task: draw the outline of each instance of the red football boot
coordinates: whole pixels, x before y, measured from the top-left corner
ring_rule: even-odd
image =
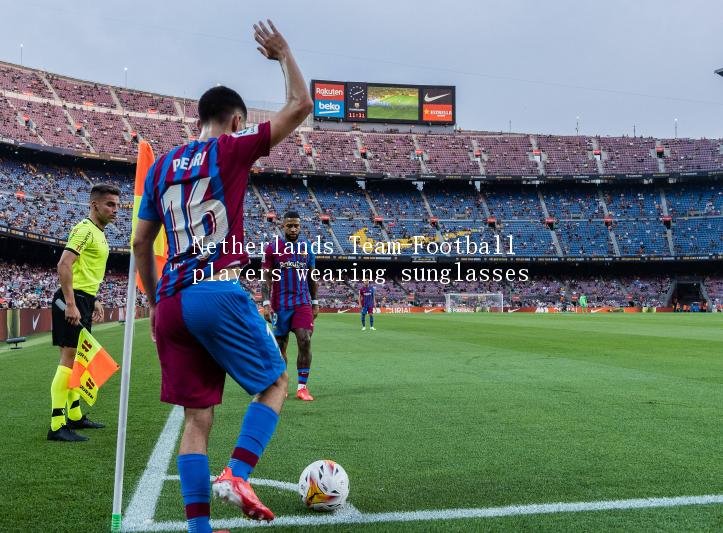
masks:
[[[297,398],[304,401],[313,401],[314,399],[312,395],[311,395],[306,387],[297,390],[296,395]]]
[[[275,518],[274,514],[259,500],[250,484],[242,478],[233,476],[232,471],[229,467],[225,467],[223,471],[214,481],[212,485],[212,491],[214,496],[223,500],[240,508],[245,515],[254,520],[266,521],[270,521]]]

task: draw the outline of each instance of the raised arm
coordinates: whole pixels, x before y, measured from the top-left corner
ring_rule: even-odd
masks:
[[[254,25],[254,38],[259,44],[258,50],[269,60],[275,60],[279,62],[285,79],[286,89],[286,102],[282,109],[270,120],[270,143],[272,147],[279,143],[299,126],[313,109],[313,104],[302,73],[297,64],[288,44],[282,34],[277,30],[272,21],[268,19],[268,27],[261,21]]]

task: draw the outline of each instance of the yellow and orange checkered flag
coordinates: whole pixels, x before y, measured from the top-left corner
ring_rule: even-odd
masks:
[[[154,162],[155,158],[152,148],[148,142],[141,140],[139,144],[135,180],[132,225],[131,238],[130,242],[132,247],[133,240],[138,219],[138,213],[144,189],[144,185],[147,174]],[[154,251],[157,273],[160,276],[166,261],[168,248],[165,231],[160,231],[154,243]],[[143,286],[139,275],[136,272],[136,278],[137,286],[142,292],[147,293]]]
[[[72,389],[77,389],[81,397],[91,406],[96,402],[99,388],[118,370],[119,366],[87,329],[83,328],[80,333],[73,367],[68,386]]]

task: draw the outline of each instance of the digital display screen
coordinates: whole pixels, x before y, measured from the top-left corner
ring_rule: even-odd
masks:
[[[416,87],[401,87],[379,86],[368,85],[367,98],[368,118],[380,120],[384,121],[389,120],[394,120],[415,122],[419,120],[419,89]]]
[[[314,119],[319,120],[332,120],[336,121],[451,125],[455,123],[455,86],[433,86],[389,84],[312,80],[311,89],[314,102]]]

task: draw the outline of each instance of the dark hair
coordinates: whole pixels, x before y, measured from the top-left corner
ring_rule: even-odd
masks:
[[[201,97],[198,103],[198,111],[200,122],[204,124],[211,122],[224,123],[236,111],[241,111],[246,119],[247,113],[247,108],[240,95],[234,90],[224,86],[216,86],[206,91]]]
[[[296,211],[290,210],[285,213],[283,218],[286,219],[295,219],[293,218],[299,219],[301,218],[298,212]]]
[[[96,200],[102,196],[109,194],[120,196],[120,190],[117,186],[110,184],[103,183],[99,183],[92,186],[90,193],[90,200]]]

